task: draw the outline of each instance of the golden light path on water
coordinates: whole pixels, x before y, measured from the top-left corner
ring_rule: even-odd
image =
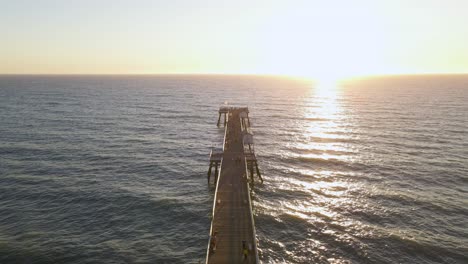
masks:
[[[346,153],[350,151],[345,144],[338,144],[330,142],[330,139],[343,138],[346,133],[344,124],[338,122],[346,118],[342,117],[343,111],[339,102],[338,88],[333,80],[316,84],[311,94],[306,100],[306,108],[303,114],[307,125],[304,131],[304,136],[309,139],[307,143],[300,143],[295,147],[311,152],[306,154],[301,154],[301,158],[313,160],[343,160],[348,159],[348,155],[338,155],[335,153]],[[326,197],[339,197],[345,193],[347,183],[338,181],[329,181],[329,178],[333,172],[329,171],[315,170],[311,170],[305,175],[312,175],[319,180],[315,181],[305,180],[306,181],[297,180],[291,180],[290,184],[300,186],[309,192],[322,194]],[[291,206],[292,212],[303,212],[321,215],[332,218],[336,213],[321,205],[323,203],[307,203]],[[336,134],[337,130],[341,133]]]
[[[342,92],[335,82],[331,82],[316,84],[302,101],[303,108],[302,117],[296,125],[301,134],[286,144],[288,149],[286,154],[290,159],[301,161],[296,165],[291,165],[286,169],[291,176],[274,178],[272,183],[278,192],[291,192],[291,196],[278,202],[262,201],[262,206],[274,217],[280,222],[285,215],[305,221],[308,227],[308,234],[304,234],[304,250],[311,252],[315,260],[325,256],[324,252],[332,250],[326,240],[332,239],[361,248],[360,244],[351,238],[350,233],[365,233],[369,231],[366,226],[346,215],[350,208],[360,208],[364,211],[367,206],[359,197],[363,187],[352,178],[360,173],[350,168],[349,164],[359,162],[359,150],[357,146],[352,144],[353,136],[353,119],[343,103]],[[298,249],[290,249],[285,245],[280,245],[291,256],[299,255]],[[325,260],[330,263],[344,263],[345,259],[338,258],[330,259]],[[326,236],[326,239],[320,239],[319,236]],[[296,259],[300,261],[307,261],[307,259]]]

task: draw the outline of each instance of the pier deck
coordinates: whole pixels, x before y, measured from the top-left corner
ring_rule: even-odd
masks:
[[[246,160],[246,156],[244,153],[243,138],[240,115],[242,109],[234,108],[229,110],[227,114],[228,118],[225,129],[225,134],[224,149],[219,177],[217,184],[211,229],[211,234],[217,232],[216,239],[216,248],[215,252],[210,252],[210,244],[208,247],[206,263],[257,263],[258,257],[250,197],[247,177]],[[247,259],[243,258],[243,240],[250,249]]]

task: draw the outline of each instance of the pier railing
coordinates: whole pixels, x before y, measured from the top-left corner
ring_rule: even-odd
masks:
[[[213,204],[213,208],[211,216],[210,233],[210,235],[208,239],[208,245],[206,253],[206,256],[209,256],[210,252],[211,242],[212,236],[214,232],[213,227],[213,222],[215,215],[217,201],[219,181],[219,176],[221,175],[221,171],[223,160],[221,160],[221,165],[218,174],[218,180],[216,183],[215,194]],[[205,263],[208,264],[208,259],[207,257]]]
[[[252,235],[254,240],[253,242],[254,252],[256,260],[256,263],[260,263],[259,260],[256,232],[254,219],[253,214],[253,207],[251,197],[251,192],[247,179],[248,171],[247,162],[245,162],[246,183],[248,192],[249,193],[248,198],[250,215],[252,227]]]

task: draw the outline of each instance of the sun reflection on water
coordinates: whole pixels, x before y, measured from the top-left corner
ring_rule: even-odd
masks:
[[[308,106],[304,114],[306,119],[315,120],[321,120],[326,124],[322,124],[322,126],[333,127],[337,127],[337,123],[330,122],[336,120],[341,111],[340,106],[338,102],[339,97],[337,83],[328,83],[323,84],[316,84],[313,88],[311,92],[311,96],[305,100]],[[312,128],[317,126],[310,126],[308,131],[315,132]],[[318,132],[322,132],[319,129]]]
[[[354,244],[359,247],[358,242],[349,241],[349,230],[365,230],[363,223],[348,216],[355,210],[366,210],[366,205],[359,201],[358,197],[363,187],[352,179],[360,176],[360,172],[354,170],[354,166],[358,166],[360,157],[359,152],[360,148],[356,143],[357,136],[353,131],[355,126],[352,109],[348,109],[339,86],[334,82],[323,82],[312,87],[306,96],[299,101],[301,116],[290,123],[293,125],[284,130],[289,133],[280,134],[285,136],[286,142],[285,148],[279,149],[280,162],[269,166],[273,172],[278,172],[277,176],[272,176],[269,181],[270,191],[279,199],[263,200],[259,208],[266,211],[279,223],[286,226],[288,230],[297,230],[301,232],[285,231],[291,239],[301,239],[313,244],[316,256],[325,256],[332,250],[326,241],[330,239],[340,242]],[[287,247],[283,249],[297,257],[301,252]]]
[[[342,213],[350,204],[355,204],[349,194],[349,190],[360,188],[351,183],[346,177],[352,177],[352,172],[347,171],[346,164],[352,163],[358,151],[353,145],[348,142],[352,139],[349,120],[342,104],[340,89],[336,82],[327,82],[316,85],[311,90],[309,95],[305,100],[303,114],[304,118],[302,140],[291,143],[292,157],[299,158],[311,168],[302,168],[300,173],[303,177],[282,179],[284,187],[299,192],[308,193],[311,199],[296,199],[289,201],[284,201],[282,205],[289,214],[313,223],[333,222],[337,223],[349,221]],[[319,232],[336,232],[324,227]]]
[[[309,98],[305,99],[304,119],[308,121],[304,125],[304,130],[303,134],[305,142],[301,142],[295,143],[297,148],[311,151],[315,157],[326,159],[334,158],[341,159],[337,154],[345,154],[355,152],[344,141],[350,138],[348,133],[349,126],[345,121],[345,113],[340,103],[340,94],[338,82],[331,82],[319,83],[312,88]]]

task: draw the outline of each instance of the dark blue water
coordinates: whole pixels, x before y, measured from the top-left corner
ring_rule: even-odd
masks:
[[[256,185],[253,199],[261,259],[264,263],[468,263],[468,76],[426,76],[379,78],[349,81],[338,85],[276,78],[235,76],[1,76],[0,81],[0,263],[197,263],[205,258],[214,189],[206,184],[209,148],[221,144],[223,131],[216,128],[218,106],[225,103],[249,106],[255,135],[256,149],[265,183]]]

